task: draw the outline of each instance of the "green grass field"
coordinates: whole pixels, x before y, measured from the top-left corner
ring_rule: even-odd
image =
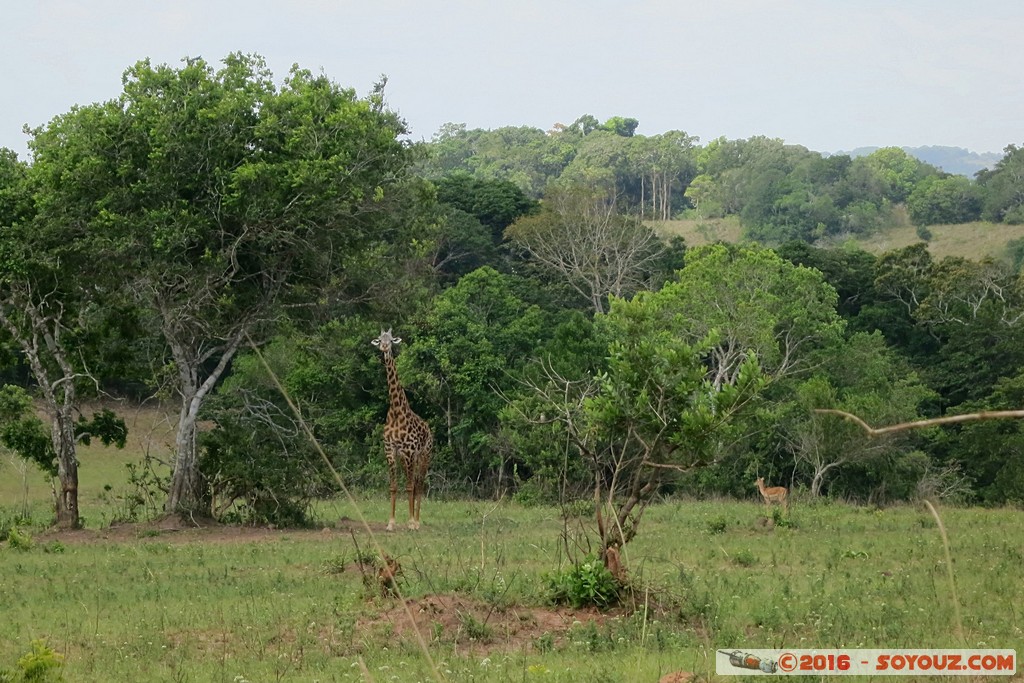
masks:
[[[949,586],[941,539],[931,515],[912,506],[873,511],[839,504],[795,504],[791,528],[762,526],[764,507],[751,501],[668,501],[652,508],[625,557],[637,590],[629,608],[604,612],[547,607],[545,575],[566,564],[563,517],[556,507],[524,507],[508,502],[425,502],[423,530],[378,534],[379,542],[404,568],[399,587],[410,603],[436,669],[446,681],[653,681],[675,669],[695,672],[701,680],[739,680],[714,677],[715,648],[802,647],[980,647],[1024,649],[1024,512],[1016,510],[945,509],[942,516],[949,532],[964,636],[957,638],[953,592]],[[372,540],[354,521],[360,512],[348,502],[325,501],[318,510],[324,530],[288,531],[228,528],[184,529],[142,524],[56,535],[31,526],[32,548],[0,547],[0,669],[11,668],[38,638],[65,657],[64,674],[67,681],[426,681],[434,678],[397,599],[382,596],[375,581],[365,584],[355,558],[372,550]],[[372,495],[358,502],[378,531],[386,517],[385,495]],[[582,520],[571,518],[567,528],[578,529]]]
[[[163,522],[109,525],[123,516],[128,463],[138,463],[146,453],[166,459],[172,433],[163,411],[123,412],[133,434],[125,451],[94,446],[81,451],[81,508],[89,527],[80,533],[46,531],[52,513],[49,482],[9,454],[0,455],[0,529],[21,523],[17,539],[0,543],[0,671],[12,670],[38,639],[64,657],[64,681],[435,681],[432,665],[445,681],[655,681],[668,671],[693,671],[699,680],[742,680],[714,676],[714,650],[756,648],[988,647],[1024,649],[1024,510],[943,509],[949,533],[962,626],[961,638],[940,534],[930,513],[912,506],[875,510],[836,503],[796,501],[787,526],[769,526],[752,486],[749,501],[665,501],[649,509],[638,537],[623,553],[635,590],[622,606],[606,612],[551,606],[546,576],[586,553],[591,515],[563,517],[561,509],[500,502],[425,501],[423,530],[385,533],[387,494],[365,492],[358,501],[322,501],[314,512],[322,529],[288,531],[231,527],[189,528]],[[383,595],[373,569],[360,570],[357,557],[377,554],[373,538],[403,566],[399,586],[430,653],[426,659],[399,599]],[[356,521],[366,514],[373,537]]]
[[[1008,225],[983,222],[975,222],[966,224],[929,226],[932,236],[929,242],[929,249],[934,257],[957,256],[977,260],[987,257],[1000,258],[1005,256],[1007,241],[1024,238],[1024,225]],[[742,230],[736,215],[718,219],[651,222],[662,234],[683,236],[688,246],[697,246],[717,241],[737,242],[742,240]],[[914,227],[905,220],[902,224],[889,227],[867,237],[849,240],[853,244],[875,255],[921,242]],[[840,246],[844,241],[833,243],[824,243],[818,246]]]

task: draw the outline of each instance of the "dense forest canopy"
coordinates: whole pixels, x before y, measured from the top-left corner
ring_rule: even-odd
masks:
[[[1001,160],[972,178],[946,173],[893,146],[861,156],[826,156],[770,137],[702,142],[680,130],[642,137],[636,118],[584,116],[546,132],[529,126],[477,131],[448,124],[428,144],[405,141],[405,123],[387,107],[383,82],[365,97],[297,67],[279,87],[259,57],[231,54],[219,68],[197,59],[176,67],[141,62],[127,70],[119,99],[71,110],[34,131],[30,162],[0,152],[0,319],[5,337],[1,443],[59,476],[58,519],[77,525],[77,442],[92,435],[123,444],[123,425],[112,414],[80,415],[81,402],[101,392],[134,399],[152,393],[177,401],[179,417],[173,479],[166,483],[166,511],[231,516],[249,521],[302,522],[310,501],[333,488],[283,398],[247,345],[256,342],[336,465],[353,485],[380,486],[385,478],[380,429],[388,406],[383,368],[369,343],[384,328],[406,338],[396,364],[414,409],[430,423],[438,441],[429,484],[434,494],[513,495],[523,503],[589,494],[596,481],[616,504],[618,543],[629,541],[649,501],[670,493],[752,495],[756,476],[811,492],[883,503],[926,495],[986,504],[1024,503],[1024,432],[1020,423],[989,423],[871,439],[813,408],[839,408],[879,423],[1024,405],[1024,291],[1020,245],[1009,245],[1007,260],[934,259],[924,243],[877,256],[852,248],[823,248],[818,240],[884,231],[895,211],[906,211],[926,238],[928,225],[984,220],[997,224],[1024,223],[1024,149],[1009,143]],[[699,218],[738,216],[749,242],[694,247],[660,237],[658,222],[682,216]],[[27,391],[44,406],[49,425],[36,418]]]

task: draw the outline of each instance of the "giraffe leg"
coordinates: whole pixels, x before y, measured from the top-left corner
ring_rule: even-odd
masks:
[[[395,517],[397,494],[397,475],[395,458],[392,450],[388,447],[386,447],[387,462],[389,471],[390,506],[390,515],[387,527],[387,531],[394,531],[395,527]]]
[[[415,517],[418,527],[420,523],[420,514],[423,492],[423,483],[421,479],[417,478],[415,490]]]
[[[407,490],[409,502],[409,516],[408,529],[415,530],[419,529],[419,524],[415,514],[416,510],[415,499],[416,501],[415,472],[410,468],[407,479]]]
[[[417,466],[416,489],[416,513],[415,515],[418,525],[421,519],[421,504],[425,489],[425,481],[431,455],[430,447],[429,446],[422,452]]]

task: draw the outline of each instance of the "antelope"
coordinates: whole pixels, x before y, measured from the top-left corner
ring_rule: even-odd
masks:
[[[764,481],[764,477],[757,477],[756,484],[765,502],[766,508],[770,507],[771,503],[778,503],[788,512],[787,496],[788,492],[787,488],[779,486],[773,487],[765,487]]]

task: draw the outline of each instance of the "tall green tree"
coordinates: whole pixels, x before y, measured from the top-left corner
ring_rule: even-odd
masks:
[[[31,144],[36,160],[31,168],[23,164],[8,150],[0,150],[0,324],[21,354],[34,379],[49,422],[49,443],[33,438],[44,431],[22,401],[10,400],[4,418],[8,422],[3,438],[5,445],[34,461],[59,480],[55,490],[56,525],[63,527],[79,527],[77,442],[93,433],[124,445],[124,423],[106,411],[89,422],[79,412],[81,390],[95,387],[99,380],[93,365],[101,356],[95,333],[104,320],[104,304],[109,302],[108,293],[116,287],[118,272],[107,265],[106,254],[89,233],[87,223],[64,206],[55,195],[65,160],[75,166],[81,150],[63,143],[57,131],[93,125],[97,108],[78,110],[54,122],[46,133],[38,132]]]
[[[764,372],[770,377],[779,378],[805,370],[812,361],[811,351],[840,337],[845,325],[836,311],[837,293],[819,271],[789,263],[771,250],[754,246],[731,246],[716,244],[696,248],[687,252],[686,263],[673,282],[669,283],[651,299],[658,302],[666,329],[692,345],[707,339],[711,384],[716,387],[733,384],[747,357],[754,354]]]
[[[385,107],[380,88],[363,100],[325,77],[294,67],[279,90],[260,57],[232,54],[219,70],[200,59],[187,59],[180,68],[141,62],[124,73],[124,91],[115,103],[97,110],[97,125],[62,132],[82,151],[82,164],[90,173],[66,178],[61,200],[76,205],[97,239],[108,245],[132,297],[155,312],[166,345],[180,404],[175,440],[175,463],[166,508],[169,513],[201,509],[203,493],[196,449],[196,422],[202,406],[247,338],[263,339],[287,312],[302,310],[317,301],[326,286],[344,294],[352,271],[362,267],[366,249],[397,231],[390,217],[406,201],[406,170],[411,162],[409,148],[397,139],[405,130],[403,122]]]
[[[981,190],[970,180],[962,176],[928,176],[916,184],[907,199],[907,207],[912,221],[917,225],[954,224],[970,222],[980,218],[982,206]]]
[[[737,419],[765,387],[767,380],[752,353],[745,358],[730,380],[716,385],[710,380],[714,373],[705,363],[714,341],[711,337],[690,341],[666,324],[665,313],[675,295],[666,289],[656,292],[643,292],[628,300],[614,298],[609,313],[596,316],[597,338],[606,344],[606,361],[597,373],[578,366],[561,369],[549,364],[545,373],[526,378],[533,395],[510,407],[520,419],[548,432],[548,438],[570,444],[575,456],[589,468],[598,505],[597,522],[602,552],[634,539],[647,506],[681,474],[709,466],[724,454],[730,442],[737,438]]]
[[[983,190],[983,219],[1014,224],[1024,223],[1024,148],[1011,144],[1004,151],[1004,156],[993,169],[979,172],[976,179]]]
[[[814,413],[815,408],[838,409],[853,413],[872,424],[892,424],[919,418],[921,405],[935,397],[901,356],[886,346],[882,335],[877,333],[857,333],[839,342],[826,352],[826,357],[813,376],[796,384],[794,400],[785,406],[780,422],[788,448],[809,481],[811,495],[819,496],[832,476],[853,465],[866,466],[887,458],[898,458],[914,435],[899,434],[871,437],[858,426],[831,415]],[[861,482],[861,486],[847,486],[844,492],[850,495],[868,496],[872,487]],[[877,486],[883,482],[870,482]]]
[[[499,444],[499,414],[505,403],[502,394],[514,393],[516,386],[515,376],[543,340],[546,317],[538,306],[528,304],[515,294],[514,276],[502,274],[490,267],[484,267],[462,277],[455,285],[437,297],[423,327],[398,360],[399,372],[414,394],[427,397],[431,404],[435,431],[442,445],[438,455],[439,467],[463,480],[478,481],[493,473],[503,477],[509,454]]]

